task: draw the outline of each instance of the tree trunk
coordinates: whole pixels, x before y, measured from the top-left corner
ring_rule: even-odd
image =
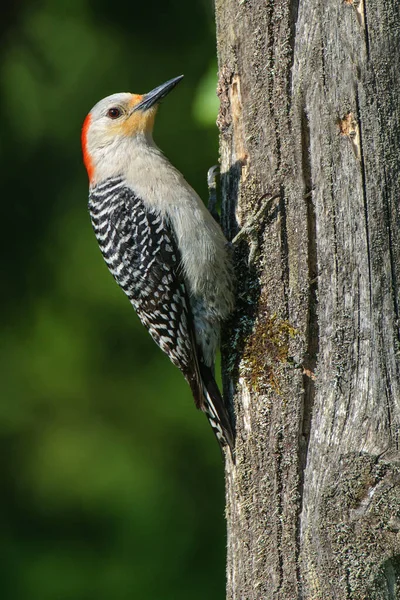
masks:
[[[396,0],[216,0],[219,70],[220,113],[219,117],[224,229],[230,238],[265,204],[256,224],[256,235],[235,247],[238,306],[225,332],[223,348],[224,392],[233,402],[237,427],[236,465],[227,465],[228,598],[238,600],[293,599],[400,599],[400,481],[398,439],[400,417],[399,340],[400,217],[398,202],[400,159],[400,3]]]

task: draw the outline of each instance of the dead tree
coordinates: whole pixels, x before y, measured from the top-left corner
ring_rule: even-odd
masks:
[[[224,334],[223,362],[225,394],[232,399],[237,427],[236,466],[227,466],[228,598],[233,600],[296,599],[400,599],[400,491],[398,438],[400,416],[399,339],[400,227],[400,2],[394,0],[216,0],[220,111],[219,117],[224,231],[231,237],[259,211],[254,231],[236,245],[237,308]]]

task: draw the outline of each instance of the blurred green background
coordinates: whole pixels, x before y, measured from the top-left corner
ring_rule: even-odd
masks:
[[[1,163],[3,167],[2,210],[2,301],[0,437],[0,525],[0,600],[36,600],[215,599],[224,597],[225,544],[223,470],[218,446],[204,416],[196,411],[186,382],[143,329],[124,294],[117,287],[101,258],[87,214],[87,177],[81,162],[80,127],[87,112],[101,97],[120,91],[144,92],[183,72],[185,79],[164,102],[157,119],[154,139],[202,196],[206,195],[206,171],[217,160],[215,31],[212,0],[177,0],[122,3],[102,0],[18,0],[1,7]]]

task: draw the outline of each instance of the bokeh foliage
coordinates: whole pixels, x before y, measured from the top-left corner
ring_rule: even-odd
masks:
[[[204,416],[195,411],[189,389],[178,371],[155,346],[104,266],[87,215],[87,177],[81,162],[80,127],[86,113],[100,98],[117,91],[144,92],[183,72],[186,77],[165,102],[157,118],[155,140],[201,195],[206,195],[206,170],[217,161],[216,105],[214,93],[216,78],[215,43],[212,4],[210,0],[180,0],[121,3],[102,0],[19,0],[2,9],[1,32],[1,97],[2,119],[0,148],[3,170],[1,257],[3,290],[2,299],[0,438],[0,518],[1,526],[0,599],[5,600],[121,600],[133,598],[187,600],[223,598],[224,590],[223,470],[219,450]]]

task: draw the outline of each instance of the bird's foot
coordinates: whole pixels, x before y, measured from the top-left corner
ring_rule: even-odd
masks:
[[[255,214],[251,216],[247,223],[243,226],[231,242],[232,246],[236,245],[244,239],[248,240],[249,248],[249,252],[248,263],[249,265],[253,264],[257,252],[259,248],[259,227],[260,219],[263,215],[270,207],[275,199],[280,198],[280,194],[277,193],[271,196],[266,194],[260,198],[261,205]]]

